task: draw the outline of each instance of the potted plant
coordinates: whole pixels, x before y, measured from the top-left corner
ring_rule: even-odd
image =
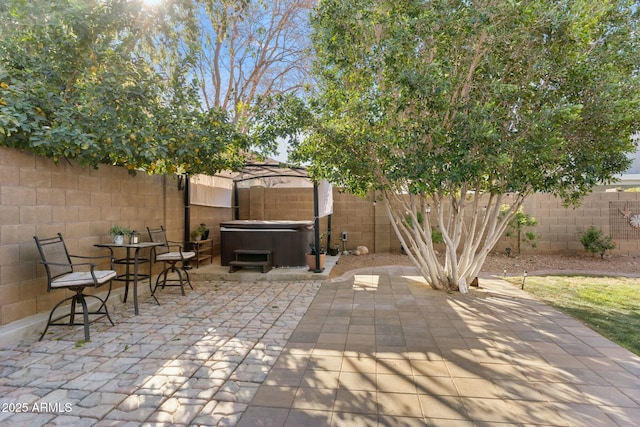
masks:
[[[207,226],[203,223],[200,226],[191,232],[191,236],[194,241],[206,240],[208,238],[209,230]]]
[[[336,256],[340,253],[340,249],[338,244],[335,244],[333,248],[329,248],[328,250],[328,254],[331,256]]]
[[[310,252],[305,254],[309,270],[314,271],[318,269],[316,266],[316,247],[315,243],[310,243]],[[326,255],[324,247],[320,244],[319,251],[319,269],[325,268],[324,266]],[[321,234],[320,239],[322,240],[323,236]]]
[[[115,226],[112,226],[109,232],[110,234],[113,238],[113,242],[116,244],[123,244],[124,242],[124,237],[130,235],[132,231],[127,228],[128,227],[124,227],[117,225],[113,225]]]

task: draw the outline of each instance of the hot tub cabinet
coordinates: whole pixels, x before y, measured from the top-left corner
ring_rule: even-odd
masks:
[[[221,262],[222,266],[228,266],[230,261],[235,260],[235,250],[271,250],[273,266],[282,267],[302,266],[306,265],[305,253],[309,251],[309,246],[313,241],[313,221],[276,221],[254,220],[238,220],[220,223],[221,247]]]

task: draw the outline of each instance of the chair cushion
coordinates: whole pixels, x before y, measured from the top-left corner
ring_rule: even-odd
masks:
[[[117,277],[117,272],[113,270],[96,270],[94,273],[97,281],[96,285],[90,272],[73,272],[57,278],[52,281],[51,286],[53,288],[60,288],[85,285],[92,286],[102,284]]]
[[[174,261],[187,260],[195,257],[195,252],[167,252],[169,253],[159,254],[155,257],[157,261]]]

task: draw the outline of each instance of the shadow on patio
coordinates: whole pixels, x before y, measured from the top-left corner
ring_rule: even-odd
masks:
[[[449,295],[429,289],[409,266],[364,270],[340,281],[256,282],[201,281],[184,297],[169,289],[159,292],[160,306],[151,301],[142,302],[139,317],[125,306],[114,313],[115,328],[104,322],[93,324],[92,341],[81,346],[82,329],[57,328],[40,343],[36,337],[0,349],[1,421],[16,425],[58,423],[93,425],[144,423],[257,426],[344,425],[519,425],[630,425],[640,414],[640,359],[571,319],[500,280],[481,279],[481,287],[467,295]]]

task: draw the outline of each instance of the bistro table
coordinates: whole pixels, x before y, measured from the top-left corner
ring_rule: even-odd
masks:
[[[129,287],[129,283],[133,282],[133,291],[134,309],[135,315],[139,314],[137,291],[138,279],[149,279],[151,289],[151,264],[150,257],[140,257],[140,249],[151,248],[164,245],[163,243],[157,242],[122,243],[122,244],[112,243],[103,243],[95,244],[96,247],[100,247],[109,248],[113,257],[114,248],[126,248],[126,258],[116,259],[115,263],[125,265],[125,273],[119,276],[114,280],[125,281],[125,289],[124,302],[126,302]],[[145,263],[149,263],[149,274],[138,274],[139,266]],[[133,274],[130,273],[130,265],[133,265]],[[152,292],[152,295],[158,304],[160,303]],[[135,250],[132,258],[131,253],[132,248]]]

